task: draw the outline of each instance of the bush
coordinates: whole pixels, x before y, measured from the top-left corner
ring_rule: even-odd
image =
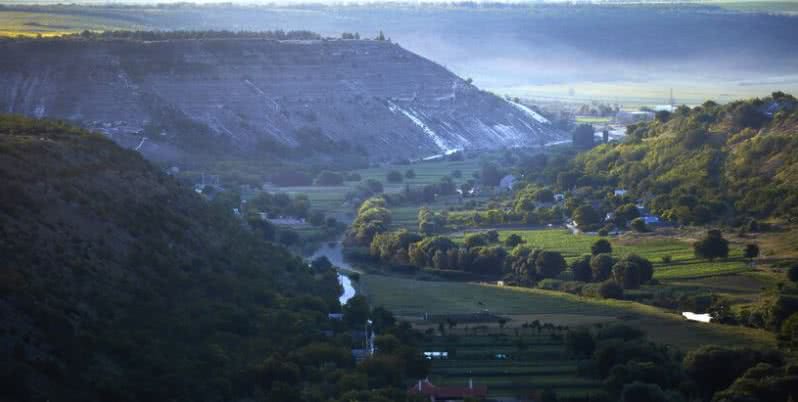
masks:
[[[620,285],[613,281],[605,281],[600,285],[598,289],[598,293],[601,298],[608,299],[623,299],[623,289]]]
[[[412,179],[416,177],[416,175],[413,169],[408,169],[405,173],[405,178],[410,179]]]

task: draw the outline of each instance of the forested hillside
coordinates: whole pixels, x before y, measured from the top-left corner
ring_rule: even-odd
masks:
[[[674,113],[659,112],[654,121],[628,127],[625,141],[599,146],[577,157],[572,166],[573,172],[560,175],[560,185],[579,187],[586,186],[624,188],[645,200],[647,206],[664,217],[681,223],[700,224],[720,220],[733,223],[752,218],[776,218],[791,220],[798,216],[798,103],[794,97],[778,92],[769,97],[720,105],[710,101],[696,108],[679,107]]]
[[[324,336],[323,330],[336,330],[326,314],[340,309],[337,299],[340,290],[334,271],[326,267],[312,269],[284,249],[265,242],[235,219],[228,207],[209,203],[150,165],[136,152],[122,149],[103,136],[58,123],[0,115],[0,357],[0,399],[14,401],[214,401],[247,398],[254,400],[328,400],[344,393],[402,385],[402,371],[382,382],[356,370],[346,338]],[[344,374],[352,378],[348,384],[335,385]],[[406,367],[396,363],[394,371]]]

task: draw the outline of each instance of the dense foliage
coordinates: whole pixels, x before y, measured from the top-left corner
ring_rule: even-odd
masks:
[[[60,123],[0,116],[0,291],[0,400],[118,401],[319,400],[351,400],[350,393],[362,393],[362,401],[388,393],[390,400],[402,400],[405,375],[422,376],[426,368],[412,347],[413,332],[394,324],[385,325],[380,334],[396,336],[395,346],[356,366],[350,350],[352,341],[346,326],[328,319],[327,313],[339,311],[337,274],[328,266],[312,268],[283,248],[266,242],[234,217],[228,206],[208,202],[143,160],[138,153],[120,148],[107,139]],[[371,368],[381,364],[385,370]]]
[[[719,105],[711,101],[694,108],[681,107],[672,114],[661,114],[653,121],[630,126],[624,142],[601,145],[577,157],[568,172],[563,173],[563,181],[560,186],[566,188],[587,186],[609,192],[614,188],[624,188],[644,200],[649,209],[669,220],[687,224],[704,224],[711,221],[741,222],[744,217],[779,217],[790,220],[798,210],[798,102],[791,96],[776,92],[770,97]],[[635,216],[625,216],[629,221]]]

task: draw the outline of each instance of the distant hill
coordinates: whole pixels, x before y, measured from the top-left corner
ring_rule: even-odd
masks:
[[[105,35],[104,39],[63,39],[11,40],[0,42],[0,110],[37,117],[58,117],[110,135],[116,142],[154,159],[189,160],[199,154],[217,154],[257,157],[283,157],[289,149],[299,149],[301,154],[366,153],[377,159],[427,156],[461,148],[493,148],[522,145],[535,145],[562,138],[562,134],[532,110],[483,91],[445,69],[386,40],[279,40],[230,34],[226,36],[203,33],[138,35],[118,33]]]
[[[136,152],[122,149],[103,136],[58,123],[0,115],[0,337],[0,399],[7,401],[156,401],[179,400],[210,401],[270,392],[269,357],[276,353],[288,353],[319,338],[328,312],[337,310],[338,287],[334,272],[312,274],[304,263],[280,247],[270,245],[246,231],[225,206],[210,204],[149,164]],[[299,392],[284,383],[283,392]],[[344,360],[349,359],[348,349],[343,349]]]
[[[723,106],[710,102],[691,109],[682,106],[673,113],[659,112],[655,121],[627,127],[627,137],[622,143],[602,145],[577,157],[573,165],[576,176],[576,185],[609,186],[626,188],[645,200],[650,208],[668,218],[685,223],[701,224],[720,219],[764,218],[773,217],[789,220],[798,219],[798,101],[790,95],[775,92],[772,97],[734,102]]]

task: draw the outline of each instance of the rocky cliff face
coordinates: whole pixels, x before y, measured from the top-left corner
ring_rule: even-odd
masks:
[[[387,41],[359,40],[280,41],[257,39],[209,39],[156,41],[90,40],[67,40],[7,41],[0,44],[0,111],[34,116],[64,118],[105,133],[119,143],[154,158],[170,158],[195,150],[213,151],[222,149],[244,154],[270,148],[306,146],[314,147],[325,143],[352,149],[362,148],[375,157],[420,157],[461,148],[488,148],[537,144],[560,139],[564,136],[533,111],[480,90],[436,64]]]

